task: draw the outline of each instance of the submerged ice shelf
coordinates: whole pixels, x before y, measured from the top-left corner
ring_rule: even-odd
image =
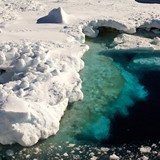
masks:
[[[113,32],[106,34],[107,39],[103,39],[103,43],[91,41],[86,42],[90,46],[90,50],[82,57],[85,63],[85,67],[80,73],[83,82],[82,85],[82,90],[84,94],[84,100],[73,103],[65,113],[61,123],[61,127],[55,138],[56,139],[57,137],[61,140],[65,137],[64,139],[73,142],[75,141],[91,143],[91,142],[105,140],[109,138],[110,134],[110,127],[112,120],[117,114],[124,115],[128,115],[128,108],[133,106],[138,100],[145,100],[147,96],[148,92],[145,90],[144,86],[140,84],[137,76],[131,73],[123,67],[122,63],[117,63],[111,56],[107,56],[108,50],[107,48],[111,43],[116,33]]]

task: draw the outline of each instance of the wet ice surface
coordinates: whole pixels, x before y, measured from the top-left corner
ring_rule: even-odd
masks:
[[[141,129],[141,137],[146,137],[142,140],[139,134],[135,139],[135,135],[138,131],[137,127],[141,128],[148,125],[145,118],[146,114],[141,115],[137,118],[143,118],[143,122],[142,119],[133,119],[132,121],[127,117],[132,117],[136,113],[142,112],[146,113],[145,109],[145,104],[154,90],[154,88],[150,91],[149,85],[145,87],[148,82],[152,82],[150,78],[147,83],[143,77],[150,77],[148,73],[141,71],[140,74],[135,71],[126,69],[129,62],[133,57],[134,55],[128,57],[124,55],[115,55],[113,56],[107,55],[107,48],[110,44],[117,33],[115,34],[109,34],[106,40],[102,37],[93,41],[87,41],[91,48],[90,51],[86,53],[83,59],[85,63],[85,67],[81,72],[81,77],[83,81],[83,86],[84,100],[73,104],[69,107],[61,123],[61,128],[57,135],[41,142],[30,148],[23,148],[18,145],[6,146],[1,146],[1,159],[32,159],[36,160],[47,159],[63,159],[68,160],[73,159],[94,160],[98,159],[102,160],[107,159],[140,159],[145,160],[149,159],[156,160],[160,159],[160,147],[158,125],[159,119],[155,119],[150,126],[156,126],[153,131],[157,133],[157,137],[152,138],[152,134],[146,134],[151,128],[145,130]],[[131,85],[131,87],[126,91],[126,87]],[[153,113],[149,112],[152,120]],[[134,106],[141,102],[141,106]],[[128,133],[128,127],[130,126],[129,130],[133,131]],[[156,108],[158,113],[158,105],[153,108]],[[149,101],[152,106],[152,98]],[[119,108],[119,102],[123,107]],[[128,102],[126,104],[127,98],[130,98]],[[140,121],[144,124],[138,125]],[[127,119],[127,124],[123,123],[123,120],[125,123]],[[153,82],[156,86],[158,83]],[[156,100],[154,104],[158,104]],[[98,107],[101,103],[101,108]],[[128,113],[128,108],[129,110],[129,116]],[[159,72],[157,72],[158,76]]]

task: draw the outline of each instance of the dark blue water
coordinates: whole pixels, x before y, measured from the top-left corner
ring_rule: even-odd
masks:
[[[136,102],[134,106],[131,108],[129,108],[129,116],[125,117],[118,115],[115,118],[112,122],[111,136],[109,141],[107,142],[116,144],[123,143],[136,143],[143,142],[151,140],[151,141],[160,140],[160,88],[160,72],[158,71],[147,71],[144,73],[140,73],[143,74],[143,78],[139,80],[145,87],[149,92],[149,94],[146,101],[140,101]]]

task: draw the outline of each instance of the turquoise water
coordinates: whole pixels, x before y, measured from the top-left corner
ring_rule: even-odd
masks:
[[[81,101],[73,103],[75,104],[70,105],[70,109],[66,112],[64,117],[62,121],[60,133],[64,134],[68,136],[72,139],[79,140],[91,141],[104,139],[108,137],[109,131],[110,121],[107,116],[107,108],[111,107],[110,104],[115,101],[120,94],[124,84],[124,79],[119,68],[116,67],[112,59],[103,55],[99,55],[99,51],[102,47],[97,45],[92,49],[84,55],[85,68],[80,72],[83,82],[82,86],[82,90],[84,94],[84,99]]]
[[[64,152],[68,150],[66,143],[73,143],[77,145],[93,144],[97,144],[103,140],[107,140],[110,136],[110,130],[112,125],[112,121],[116,115],[128,116],[128,108],[134,106],[135,103],[140,100],[146,100],[148,93],[142,84],[140,84],[138,77],[133,73],[129,72],[125,67],[124,63],[128,64],[124,57],[121,61],[115,61],[113,57],[109,56],[109,51],[113,46],[112,44],[113,38],[117,36],[118,32],[111,31],[104,34],[94,40],[88,39],[86,43],[90,46],[90,50],[82,57],[85,63],[85,67],[80,73],[82,81],[82,90],[84,94],[84,99],[69,105],[67,111],[62,119],[60,129],[56,136],[51,137],[48,139],[40,142],[34,146],[24,151],[24,154],[18,154],[24,149],[18,145],[14,145],[10,146],[2,147],[4,153],[6,149],[11,148],[17,152],[18,159],[24,159],[25,155],[29,154],[31,159],[38,156],[33,152],[37,146],[42,152],[37,155],[43,159],[43,156],[51,157],[58,152]]]
[[[117,32],[108,32],[108,35],[106,32],[105,36],[101,36],[94,41],[89,39],[86,43],[90,46],[90,50],[82,57],[85,63],[85,67],[80,73],[83,82],[82,86],[82,90],[84,94],[84,99],[69,106],[69,108],[66,112],[61,124],[61,129],[59,132],[60,137],[66,137],[70,141],[74,141],[77,143],[93,143],[99,141],[108,139],[110,135],[110,128],[111,122],[115,115],[119,114],[124,115],[128,115],[128,108],[134,105],[136,101],[141,100],[145,100],[147,96],[148,92],[144,88],[144,86],[139,83],[137,76],[127,71],[120,63],[116,63],[110,56],[106,56],[109,49],[113,39],[117,34]],[[100,54],[105,52],[106,54]]]

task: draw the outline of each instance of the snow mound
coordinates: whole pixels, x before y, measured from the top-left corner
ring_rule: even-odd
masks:
[[[69,18],[70,18],[68,14],[66,13],[65,12],[61,7],[54,9],[50,11],[48,15],[37,20],[37,23],[68,23],[69,22]]]
[[[39,139],[43,139],[55,134],[59,129],[59,122],[69,102],[77,101],[83,98],[83,95],[81,91],[81,81],[78,72],[84,65],[80,59],[80,58],[85,51],[85,46],[78,47],[80,43],[73,42],[73,50],[75,51],[77,47],[79,51],[76,56],[69,50],[70,54],[66,55],[62,47],[58,44],[46,42],[37,42],[24,41],[20,42],[8,42],[0,44],[0,123],[0,144],[7,144],[18,143],[24,146],[30,146],[36,143]],[[57,48],[58,49],[53,51],[52,48]]]

